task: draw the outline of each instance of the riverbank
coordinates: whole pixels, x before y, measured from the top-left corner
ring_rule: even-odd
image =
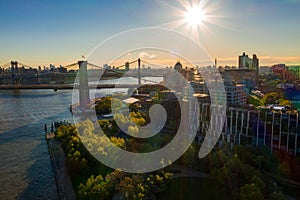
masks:
[[[72,199],[70,200],[76,199],[75,191],[74,190],[72,184],[65,162],[66,159],[63,148],[60,142],[54,139],[55,138],[51,138],[47,140],[48,148],[51,161],[52,164],[56,182],[58,194],[59,194],[59,199]]]

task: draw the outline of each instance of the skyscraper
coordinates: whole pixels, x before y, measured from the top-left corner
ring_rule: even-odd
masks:
[[[252,59],[248,57],[248,55],[243,52],[243,54],[239,56],[239,69],[245,69],[254,70],[257,72],[257,76],[259,72],[259,60],[256,55],[257,54],[253,54],[253,58]]]
[[[253,54],[252,65],[252,69],[256,71],[258,76],[259,73],[259,60],[256,55],[257,54]]]

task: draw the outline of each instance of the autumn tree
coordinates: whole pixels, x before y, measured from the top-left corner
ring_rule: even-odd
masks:
[[[117,110],[121,108],[123,104],[122,105],[122,101],[116,98],[112,98],[111,96],[107,96],[107,97],[100,98],[102,99],[96,103],[95,109],[97,114],[108,114],[112,112],[112,106]]]
[[[138,200],[139,199],[144,199],[144,198],[146,191],[144,186],[143,185],[144,180],[142,176],[140,175],[133,175],[132,177],[128,176],[123,177],[119,183],[116,187],[116,190],[122,194],[123,198],[128,199]]]
[[[112,197],[112,193],[108,183],[104,178],[100,175],[95,178],[94,179],[94,175],[92,175],[86,182],[85,184],[80,184],[78,194],[78,199],[81,200],[105,200],[109,199]]]
[[[271,104],[275,104],[279,103],[279,99],[283,98],[281,94],[276,92],[271,92],[266,94],[265,94],[263,98],[262,97],[262,102],[266,105]]]

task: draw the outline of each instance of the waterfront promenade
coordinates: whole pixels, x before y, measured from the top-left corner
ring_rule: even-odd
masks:
[[[47,140],[49,152],[50,157],[53,168],[54,173],[57,186],[58,193],[59,195],[59,199],[63,200],[68,199],[72,200],[76,199],[75,191],[74,190],[72,184],[67,168],[65,164],[66,158],[61,143],[53,138],[52,138],[47,139]]]

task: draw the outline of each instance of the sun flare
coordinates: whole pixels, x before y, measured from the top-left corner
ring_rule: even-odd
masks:
[[[200,37],[214,34],[214,26],[229,28],[227,26],[225,27],[223,19],[225,17],[220,13],[221,4],[217,2],[210,0],[175,0],[174,3],[166,3],[166,1],[162,1],[168,5],[173,11],[174,15],[174,20],[168,22],[161,25],[160,26],[177,30],[181,32],[197,42],[200,42]]]
[[[205,19],[205,15],[201,7],[193,7],[189,8],[185,14],[185,19],[186,23],[187,23],[193,26],[197,26],[202,24]]]

